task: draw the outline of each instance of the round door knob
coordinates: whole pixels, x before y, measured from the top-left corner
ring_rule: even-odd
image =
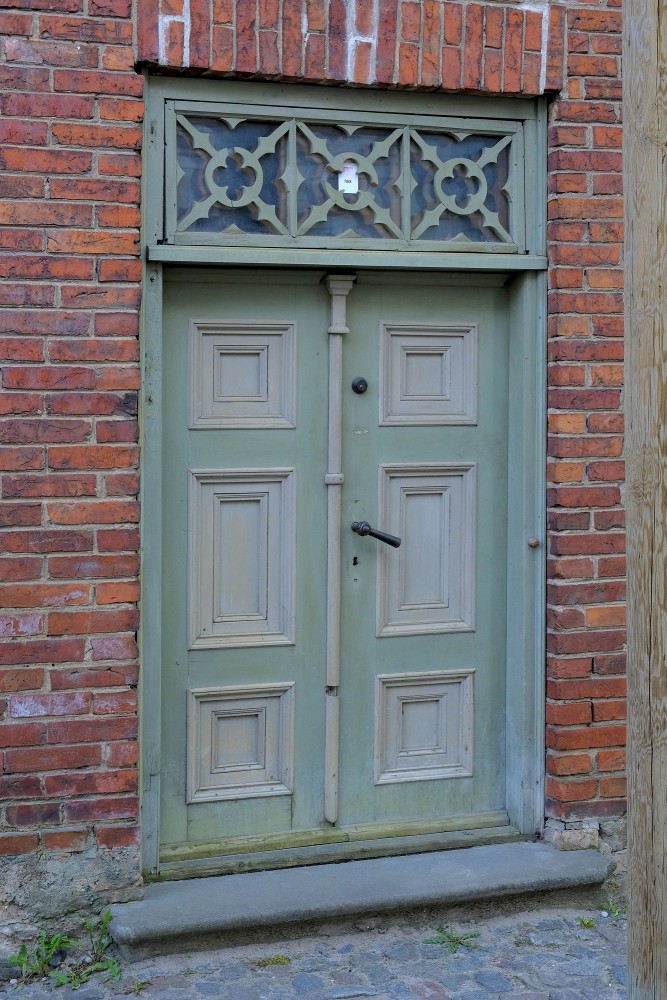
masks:
[[[352,391],[357,394],[361,394],[365,393],[368,388],[368,381],[363,377],[358,376],[354,378],[351,384]]]

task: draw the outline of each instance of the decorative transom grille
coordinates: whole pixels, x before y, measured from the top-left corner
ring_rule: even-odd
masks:
[[[175,112],[167,168],[167,240],[188,243],[329,246],[344,243],[381,248],[391,244],[418,249],[490,249],[512,251],[522,247],[517,218],[518,128],[515,123],[484,122],[481,131],[473,131],[469,120],[432,119],[423,125],[390,125],[269,116],[232,117],[228,113]]]

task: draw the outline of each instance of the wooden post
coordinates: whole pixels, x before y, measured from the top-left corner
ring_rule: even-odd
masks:
[[[629,787],[629,997],[633,1000],[667,1000],[667,446],[667,6],[663,0],[628,0],[624,11],[623,92],[626,246],[626,369],[628,560],[628,682],[629,686],[628,765]]]

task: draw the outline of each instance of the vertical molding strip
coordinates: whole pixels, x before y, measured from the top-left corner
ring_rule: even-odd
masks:
[[[347,297],[356,279],[356,275],[328,275],[324,281],[331,298],[331,323],[329,327],[329,393],[327,473],[324,480],[327,487],[327,625],[326,648],[326,710],[325,733],[325,820],[332,824],[337,821],[338,813],[339,711],[338,689],[340,680],[340,605],[341,489],[343,481],[342,466],[342,394],[343,334],[350,333],[346,323]]]

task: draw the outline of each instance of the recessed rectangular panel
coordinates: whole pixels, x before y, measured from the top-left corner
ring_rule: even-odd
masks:
[[[404,534],[405,557],[401,563],[402,577],[400,585],[402,609],[425,607],[446,607],[448,603],[449,584],[448,575],[448,529],[450,522],[450,491],[441,487],[434,489],[406,489],[403,494],[404,514]]]
[[[446,325],[430,326],[414,324],[408,326],[384,323],[381,332],[380,425],[410,425],[475,424],[477,417],[477,359],[476,354],[477,328],[475,324],[460,326]]]
[[[190,428],[195,429],[218,428],[291,428],[295,422],[295,323],[268,324],[239,322],[206,323],[193,321],[190,325]]]
[[[214,529],[214,621],[223,621],[256,619],[265,620],[267,615],[267,557],[265,541],[268,537],[268,493],[238,497],[218,496]],[[239,560],[239,552],[244,552],[244,558]]]
[[[190,562],[190,647],[240,646],[291,643],[293,639],[294,509],[293,470],[228,470],[191,473],[189,558]]]
[[[473,692],[473,670],[380,675],[377,680],[376,715],[375,783],[380,784],[472,776]]]
[[[293,766],[293,684],[272,684],[241,687],[227,687],[189,690],[188,695],[188,778],[187,801],[191,803],[224,799],[236,799],[291,794]]]
[[[445,714],[442,710],[445,699],[437,697],[432,698],[422,697],[403,697],[400,704],[401,716],[398,734],[399,757],[428,754],[439,749],[446,740],[446,731],[443,725]]]
[[[414,635],[434,632],[469,631],[474,628],[475,465],[427,465],[380,466],[380,503],[379,522],[403,540],[399,550],[383,548],[378,553],[378,594],[377,635],[382,636],[395,634]]]

